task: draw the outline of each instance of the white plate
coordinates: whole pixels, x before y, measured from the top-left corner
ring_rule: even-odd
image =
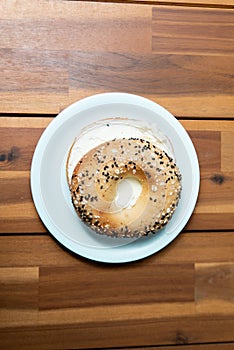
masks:
[[[43,223],[55,238],[66,247],[72,251],[82,256],[96,261],[114,263],[120,263],[132,261],[144,258],[162,249],[176,238],[188,221],[194,209],[198,195],[200,178],[198,161],[195,149],[186,131],[173,115],[157,104],[143,97],[124,93],[104,93],[85,98],[73,104],[64,110],[51,122],[42,135],[36,147],[31,166],[31,187],[34,203]],[[65,165],[68,151],[74,139],[84,127],[101,119],[108,118],[115,118],[120,116],[146,122],[151,125],[157,125],[162,133],[168,137],[172,144],[176,161],[182,175],[182,192],[178,207],[168,225],[155,235],[133,240],[103,237],[93,232],[82,223],[76,214],[71,203],[69,190],[66,180]]]

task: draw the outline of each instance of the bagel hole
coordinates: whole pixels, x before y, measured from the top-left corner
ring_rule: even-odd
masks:
[[[117,187],[117,194],[115,200],[117,206],[122,208],[123,209],[132,208],[136,203],[142,191],[142,186],[139,180],[133,177],[128,177],[118,182]]]

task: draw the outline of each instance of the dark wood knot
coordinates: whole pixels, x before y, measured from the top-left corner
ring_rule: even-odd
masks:
[[[176,335],[176,344],[188,344],[188,337],[179,331],[178,331]]]
[[[5,162],[7,158],[5,153],[1,153],[0,156],[0,162]]]
[[[10,151],[9,150],[7,157],[9,158],[7,158],[9,162],[11,162],[17,159],[18,157],[19,159],[20,153],[20,149],[17,147],[13,146]]]
[[[12,162],[18,158],[19,158],[20,154],[20,149],[18,147],[14,146],[7,152],[8,151],[0,153],[0,162],[4,163],[5,162]]]
[[[223,175],[219,174],[215,174],[210,178],[211,180],[211,181],[217,184],[221,185],[224,181],[225,179]]]

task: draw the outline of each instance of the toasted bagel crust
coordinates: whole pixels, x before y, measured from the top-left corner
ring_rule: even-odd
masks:
[[[181,189],[181,176],[178,168],[172,158],[153,144],[146,140],[133,138],[127,139],[123,138],[106,142],[96,147],[83,156],[77,164],[72,174],[72,178],[68,180],[70,187],[72,202],[77,213],[81,220],[97,233],[115,237],[139,237],[144,236],[150,233],[154,233],[166,225],[172,216],[175,210],[179,200]],[[142,189],[140,194],[135,204],[129,208],[121,208],[116,201],[117,186],[119,182],[130,177],[136,178],[141,183]]]

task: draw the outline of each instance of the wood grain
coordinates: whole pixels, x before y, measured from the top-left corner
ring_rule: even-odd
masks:
[[[14,48],[15,44],[10,44],[8,48],[4,48],[4,45],[1,41],[0,46],[0,66],[2,83],[0,88],[0,92],[15,92],[20,91],[36,93],[46,91],[49,93],[56,91],[57,93],[66,95],[68,92],[68,72],[67,68],[68,60],[68,55],[66,51],[52,50],[33,50],[29,48],[22,48],[23,44],[22,43],[18,49]],[[0,26],[3,32],[9,32],[10,28],[5,27],[0,20]],[[16,28],[15,35],[21,37],[24,41],[24,33],[18,34],[18,28]],[[19,28],[23,26],[19,24]],[[17,74],[16,79],[13,78]],[[46,41],[46,36],[43,36]],[[32,32],[31,28],[28,29]],[[5,36],[6,39],[9,37]]]
[[[232,98],[234,87],[231,74],[233,70],[232,49],[233,13],[231,9],[178,6],[157,6],[141,4],[88,2],[78,1],[37,1],[37,12],[29,1],[15,2],[13,10],[4,0],[0,5],[0,30],[6,34],[0,37],[0,74],[1,82],[0,93],[1,113],[57,113],[70,104],[84,97],[101,92],[120,91],[140,94],[160,103],[177,116],[216,118],[220,117],[231,118],[233,114],[234,103]],[[192,18],[189,22],[183,22],[186,17]],[[206,32],[207,41],[202,32]],[[183,37],[185,30],[188,37]],[[165,39],[165,32],[169,37]]]
[[[200,263],[196,264],[196,300],[201,301],[207,299],[208,297],[213,299],[217,301],[221,299],[227,301],[231,304],[234,302],[234,296],[233,292],[234,288],[234,266],[232,262],[228,263],[229,262],[220,264],[212,263]],[[225,287],[225,293],[223,292]]]
[[[104,51],[129,52],[148,52],[151,47],[151,8],[148,6],[139,7],[135,5],[131,5],[131,17],[129,11],[129,7],[124,4],[119,3],[113,4],[98,4],[86,2],[83,3],[73,2],[67,4],[63,1],[52,7],[48,2],[39,0],[39,7],[43,8],[42,13],[38,12],[33,14],[33,19],[27,11],[28,7],[32,11],[32,5],[27,1],[19,2],[18,7],[19,12],[22,8],[24,14],[23,18],[9,13],[10,7],[6,8],[3,18],[0,22],[0,26],[2,30],[12,35],[2,36],[0,40],[0,47],[4,49],[21,48],[45,50],[60,50],[65,52],[68,50],[93,51],[100,50]],[[12,28],[12,20],[14,20],[14,31]]]
[[[100,305],[111,305],[138,304],[160,302],[185,302],[194,300],[194,270],[193,265],[186,264],[180,265],[173,265],[164,266],[162,265],[155,267],[154,273],[146,267],[141,266],[141,273],[138,265],[129,266],[127,270],[124,266],[115,267],[90,266],[90,275],[88,280],[85,266],[65,268],[45,267],[40,269],[40,298],[39,305],[40,309],[51,309],[79,307],[85,306],[92,307]],[[103,288],[104,284],[108,279],[108,284]]]
[[[233,121],[234,99],[233,70],[234,0],[140,0],[94,1],[2,0],[0,6],[0,158],[0,349],[39,350],[47,349],[166,350],[232,350],[234,346],[233,330],[234,326],[234,157],[233,153],[234,125]],[[31,197],[30,184],[30,170],[33,153],[43,131],[58,113],[70,104],[86,96],[108,91],[123,91],[145,96],[165,107],[177,117],[188,132],[197,150],[201,174],[201,183],[198,201],[193,214],[185,228],[175,240],[163,250],[145,259],[131,263],[109,265],[88,260],[69,251],[52,237],[40,220]]]
[[[161,345],[166,344],[185,344],[201,342],[215,342],[218,340],[221,342],[227,342],[231,341],[233,333],[233,320],[230,318],[220,317],[218,323],[217,319],[213,319],[202,316],[200,317],[184,317],[164,321],[151,320],[148,322],[144,322],[144,328],[141,321],[136,320],[132,321],[124,321],[114,322],[110,321],[87,324],[82,326],[78,325],[49,327],[19,327],[19,329],[8,329],[0,333],[2,341],[1,343],[2,349],[14,349],[16,342],[18,349],[29,349],[33,347],[36,349],[54,349],[59,346],[60,349],[70,349],[74,347],[78,349],[115,347],[148,346],[157,344]]]
[[[221,169],[223,171],[234,171],[234,157],[233,148],[231,145],[233,141],[233,137],[232,133],[227,131],[228,132],[223,132],[221,135],[222,138],[221,143],[222,143],[221,150],[221,158],[222,156]],[[224,138],[226,140],[223,142]]]
[[[233,310],[228,312],[217,312],[210,314],[211,309],[204,312],[196,308],[196,304],[192,302],[181,303],[175,302],[165,303],[139,303],[124,305],[104,305],[100,304],[93,307],[82,306],[65,309],[46,310],[37,312],[26,309],[1,311],[1,346],[12,349],[14,344],[23,349],[27,348],[33,344],[41,348],[70,348],[74,347],[79,348],[79,344],[83,344],[81,348],[98,346],[102,348],[113,346],[135,346],[141,344],[149,345],[158,344],[183,344],[196,343],[198,339],[204,342],[227,341],[231,339],[233,323]],[[81,268],[78,278],[82,275],[86,278],[86,286],[88,281],[94,281],[92,271],[94,269],[107,273],[107,279],[112,276],[113,271],[101,264],[97,265],[77,260]],[[166,272],[171,265],[157,265],[154,255],[152,258],[156,264],[144,265],[144,262],[137,263],[135,268],[144,268],[153,273],[159,268],[166,268]],[[133,284],[132,291],[142,297],[142,291]],[[21,280],[24,270],[19,268],[17,280]],[[122,277],[127,281],[131,275],[135,279],[130,265],[130,275]],[[67,294],[73,295],[73,290],[68,283]],[[7,281],[12,280],[5,269],[4,274]],[[100,283],[97,277],[93,290]],[[150,296],[145,292],[144,297],[150,301]],[[50,305],[53,305],[53,296],[51,295]],[[113,293],[109,293],[106,297],[111,298]],[[61,300],[63,296],[58,294],[57,298]],[[124,270],[127,271],[129,267],[125,266]],[[117,273],[123,273],[117,268]],[[54,279],[50,280],[52,286]],[[87,276],[87,270],[91,271]],[[41,285],[38,292],[41,293]],[[56,272],[56,265],[53,270]],[[72,268],[67,268],[67,272]]]
[[[199,164],[203,172],[208,172],[215,171],[221,172],[221,137],[222,133],[219,131],[203,130],[201,133],[201,130],[187,130],[196,148],[196,151],[199,157]]]
[[[0,132],[1,143],[0,156],[0,170],[10,170],[8,171],[22,170],[22,171],[30,169],[32,158],[33,152],[40,137],[44,129],[18,128],[17,129],[0,127]]]
[[[160,53],[177,53],[189,55],[189,54],[210,55],[234,55],[234,28],[233,23],[234,19],[234,15],[233,11],[229,10],[182,7],[161,7],[155,7],[153,10],[153,43],[152,41],[153,51]],[[229,57],[229,61],[231,64],[231,60]]]
[[[159,48],[154,54],[136,55],[126,53],[122,54],[97,52],[88,52],[74,51],[70,53],[69,60],[70,88],[76,91],[82,91],[85,89],[89,91],[103,91],[107,88],[108,91],[124,91],[149,96],[177,96],[181,94],[184,96],[197,94],[202,95],[206,94],[215,95],[220,93],[228,95],[232,94],[234,90],[234,84],[230,78],[234,67],[233,61],[231,57],[222,55],[210,57],[206,55],[190,55],[187,51],[185,55],[169,54],[162,54]],[[172,113],[176,114],[173,108]]]
[[[228,262],[234,260],[233,232],[195,233],[181,234],[169,247],[147,259],[125,265],[112,265],[97,264],[69,253],[61,247],[50,236],[36,236],[0,237],[0,271],[2,284],[6,284],[9,295],[5,300],[12,306],[0,311],[1,348],[14,349],[16,342],[19,349],[29,349],[34,344],[35,349],[66,349],[81,346],[82,349],[96,347],[104,348],[172,344],[193,344],[204,342],[228,342],[232,340],[233,321],[232,292],[233,277],[231,272],[234,265]],[[24,304],[26,290],[32,303]],[[211,301],[219,299],[215,308]],[[230,307],[222,307],[227,299]],[[11,290],[16,284],[20,286],[15,290]],[[35,289],[39,294],[35,301]],[[188,300],[179,301],[181,297]]]
[[[201,186],[198,201],[193,215],[186,227],[187,230],[224,229],[233,229],[233,225],[234,205],[233,201],[234,195],[234,180],[232,143],[233,143],[234,124],[230,121],[221,122],[203,121],[198,122],[189,120],[191,121],[183,121],[183,125],[187,128],[197,151],[200,166],[201,176]],[[16,118],[9,117],[1,119],[0,132],[1,141],[0,158],[0,183],[3,190],[0,202],[0,232],[7,232],[11,233],[18,232],[45,232],[46,230],[39,219],[32,201],[29,179],[29,174],[32,157],[36,144],[40,137],[44,129],[39,127],[50,123],[51,119],[40,119],[38,122],[38,129],[33,122],[35,118],[25,118],[23,122]],[[9,119],[11,127],[6,127]],[[225,171],[227,164],[230,171]],[[29,128],[30,123],[34,126]]]
[[[80,15],[75,4],[76,0],[64,1],[50,0],[49,3],[45,0],[37,1],[37,11],[35,11],[34,2],[26,0],[22,0],[19,2],[15,2],[13,7],[9,7],[8,1],[3,1],[1,9],[3,18],[18,18],[19,11],[21,11],[21,18],[28,17],[35,18],[43,16],[46,17],[54,17],[56,14],[61,17],[68,15],[72,17],[76,17]],[[123,0],[119,0],[114,3],[136,3],[143,4],[147,3],[158,4],[164,4],[169,6],[173,5],[192,6],[199,6],[225,8],[233,8],[234,4],[234,0],[166,0]],[[103,6],[103,1],[99,0],[99,4],[95,8],[94,14],[91,15],[98,17],[99,15],[99,7],[104,7],[106,2],[112,2],[108,0],[104,2]],[[141,11],[141,7],[134,7],[135,13]],[[86,2],[82,0],[81,3],[83,2],[85,4],[84,8],[88,6]],[[104,14],[105,17],[105,11]]]
[[[29,235],[3,236],[0,236],[0,262],[2,267],[31,267],[35,266],[48,267],[80,267],[81,271],[93,266],[92,262],[82,259],[79,255],[73,254],[61,245],[49,235]],[[234,258],[234,242],[233,237],[234,231],[230,232],[222,232],[199,232],[181,233],[166,249],[159,252],[155,255],[144,260],[144,265],[151,266],[157,264],[161,264],[165,265],[172,264],[211,263],[232,262]],[[141,268],[142,263],[140,262],[135,264]]]
[[[38,289],[39,275],[39,271],[37,267],[9,267],[5,268],[1,267],[0,270],[0,309],[38,309]]]
[[[78,5],[76,0],[72,1],[42,0],[37,0],[37,11],[35,11],[35,1],[23,0],[14,2],[14,6],[9,6],[9,0],[1,2],[1,18],[6,19],[24,19],[29,18],[34,20],[43,18],[48,19],[65,19],[69,20],[71,18],[79,20],[89,18],[101,20],[102,19],[112,19],[119,15],[123,16],[127,21],[128,15],[125,8],[131,9],[131,15],[134,18],[142,18],[145,13],[145,9],[149,9],[149,7],[144,5],[140,6],[133,4],[130,5],[125,3],[125,1],[108,4],[108,3],[100,1],[99,3],[95,2],[91,3],[88,1],[80,1]],[[234,0],[221,0],[223,4],[227,1],[227,3]]]
[[[2,191],[0,199],[0,207],[5,204],[8,203],[13,205],[11,206],[13,206],[19,202],[28,202],[32,201],[32,198],[29,190],[26,191],[30,186],[29,172],[22,172],[22,177],[20,172],[19,171],[16,177],[13,171],[13,181],[9,177],[8,171],[7,173],[7,177],[3,176],[2,178],[0,175],[0,187],[2,188],[4,187],[10,190],[6,191]],[[9,208],[9,212],[11,210],[10,206]],[[14,206],[12,209],[13,210]]]

